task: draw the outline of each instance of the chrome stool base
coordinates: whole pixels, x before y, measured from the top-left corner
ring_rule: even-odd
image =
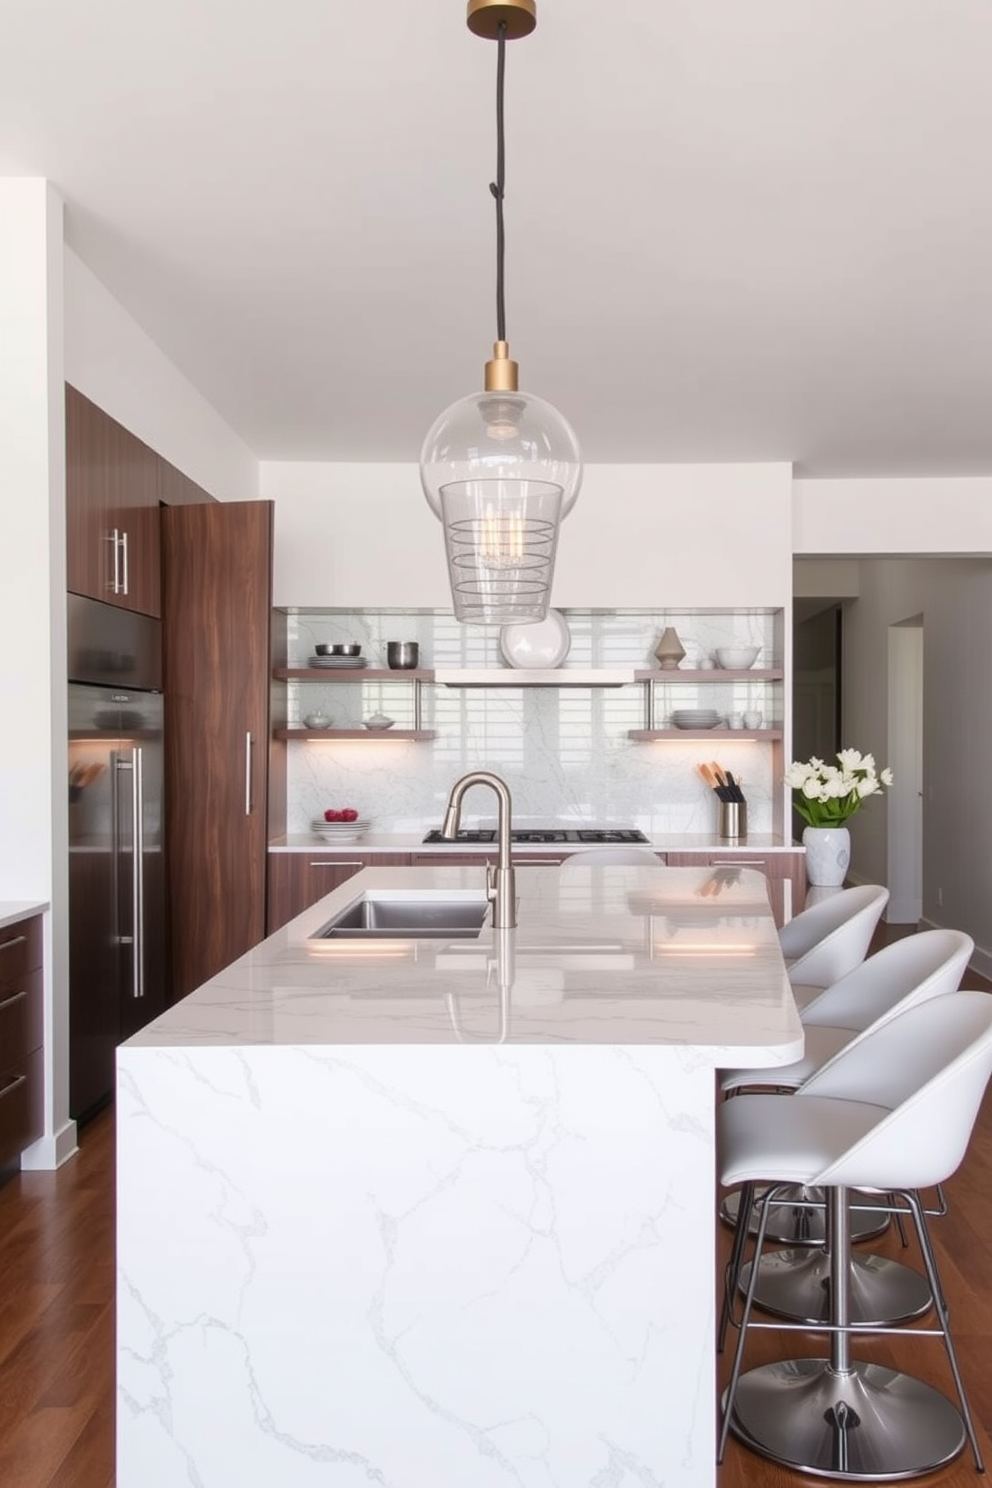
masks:
[[[741,1375],[730,1425],[731,1433],[759,1455],[803,1473],[831,1478],[872,1481],[917,1477],[946,1465],[963,1450],[967,1439],[962,1415],[944,1395],[916,1378],[873,1364],[855,1363],[846,1371],[837,1373],[826,1359],[798,1359],[766,1365]]]
[[[767,1313],[811,1324],[831,1321],[830,1256],[824,1249],[803,1248],[788,1249],[762,1255],[753,1301]],[[933,1303],[927,1279],[909,1267],[883,1257],[851,1253],[849,1268],[849,1323],[884,1325],[903,1323],[924,1315]],[[746,1294],[752,1267],[751,1261],[742,1268],[739,1289]]]
[[[825,1239],[825,1210],[805,1208],[793,1205],[786,1196],[770,1208],[765,1239],[792,1246],[823,1246]],[[889,1227],[890,1217],[882,1208],[860,1210],[852,1209],[849,1228],[852,1242],[859,1242],[879,1236]],[[724,1197],[720,1207],[720,1218],[732,1228],[736,1226],[740,1200],[740,1190],[735,1190]],[[823,1199],[822,1191],[795,1186],[795,1199]],[[878,1195],[861,1194],[857,1191],[852,1194],[853,1203],[880,1203]],[[748,1234],[756,1235],[757,1227],[755,1212],[763,1190],[758,1189]]]

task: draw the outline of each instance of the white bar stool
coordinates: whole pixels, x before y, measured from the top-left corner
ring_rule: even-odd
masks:
[[[947,1180],[963,1158],[992,1069],[992,998],[983,992],[956,992],[931,1000],[896,1017],[841,1054],[794,1095],[744,1094],[719,1106],[718,1127],[721,1181],[730,1184],[772,1184],[761,1204],[757,1255],[764,1244],[767,1213],[782,1182],[827,1187],[832,1255],[830,1286],[829,1357],[786,1360],[741,1373],[745,1345],[750,1328],[809,1331],[807,1324],[753,1322],[754,1284],[747,1292],[730,1382],[725,1395],[717,1460],[722,1461],[729,1430],[757,1453],[800,1472],[865,1482],[922,1475],[947,1464],[970,1442],[978,1471],[985,1471],[948,1326],[947,1311],[918,1190]],[[939,1325],[934,1329],[860,1326],[850,1320],[848,1196],[851,1186],[899,1194],[914,1219]],[[960,1407],[914,1376],[851,1359],[851,1338],[860,1332],[943,1337]]]
[[[890,896],[885,886],[866,885],[842,890],[796,915],[778,934],[794,997],[800,1010],[864,961],[873,935]],[[794,1195],[797,1203],[788,1203],[788,1193],[769,1218],[769,1237],[789,1245],[821,1245],[826,1235],[822,1207],[809,1207],[805,1202],[808,1196],[800,1192]],[[890,1222],[887,1215],[863,1208],[851,1218],[856,1241],[880,1235]],[[721,1217],[730,1225],[737,1223],[736,1195],[730,1195],[721,1207]]]
[[[912,1007],[957,990],[975,946],[970,936],[958,930],[939,929],[908,936],[879,951],[800,1011],[807,1042],[803,1058],[779,1070],[729,1070],[720,1075],[721,1088],[729,1094],[757,1084],[797,1090],[816,1074],[828,1070],[837,1056]],[[763,1256],[754,1295],[756,1305],[777,1315],[813,1323],[826,1321],[829,1305],[830,1247],[794,1247]],[[915,1270],[883,1257],[852,1251],[850,1283],[850,1321],[858,1323],[894,1323],[918,1317],[928,1310],[932,1301],[925,1279]],[[806,1190],[809,1202],[821,1201],[817,1213],[823,1213],[823,1197],[818,1190]],[[746,1290],[750,1281],[750,1264],[740,1270],[740,1288]],[[726,1304],[720,1343],[726,1327]]]

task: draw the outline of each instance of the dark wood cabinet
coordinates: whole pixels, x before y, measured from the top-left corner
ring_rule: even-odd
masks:
[[[269,852],[268,857],[268,934],[272,933],[364,868],[410,866],[409,854],[368,854],[342,850],[338,852]]]
[[[44,1081],[43,1058],[43,951],[42,918],[38,914],[0,928],[0,1171],[17,1163],[21,1152],[42,1135]]]
[[[203,488],[166,460],[160,458],[158,472],[158,501],[164,505],[173,506],[210,503],[215,499]]]
[[[163,507],[162,515],[163,555],[163,667],[166,704],[166,832],[173,945],[173,999],[184,996],[264,938],[267,843],[269,832],[267,801],[273,503],[252,501]]]
[[[162,460],[154,451],[74,388],[66,386],[66,460],[67,582],[68,591],[157,617],[161,615],[161,563],[159,509]]]

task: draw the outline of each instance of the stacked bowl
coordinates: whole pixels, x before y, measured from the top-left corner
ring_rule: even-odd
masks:
[[[700,708],[684,708],[672,710],[672,720],[674,727],[685,730],[701,730],[714,728],[719,721],[719,715],[716,710]]]

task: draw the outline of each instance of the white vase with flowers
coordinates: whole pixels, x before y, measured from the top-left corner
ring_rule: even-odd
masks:
[[[890,768],[878,770],[873,756],[848,747],[836,755],[837,764],[828,764],[814,756],[808,762],[792,762],[784,774],[785,784],[791,789],[794,807],[807,824],[803,834],[808,882],[817,887],[838,887],[843,884],[850,862],[850,835],[845,822],[862,807],[867,799],[893,784]]]

